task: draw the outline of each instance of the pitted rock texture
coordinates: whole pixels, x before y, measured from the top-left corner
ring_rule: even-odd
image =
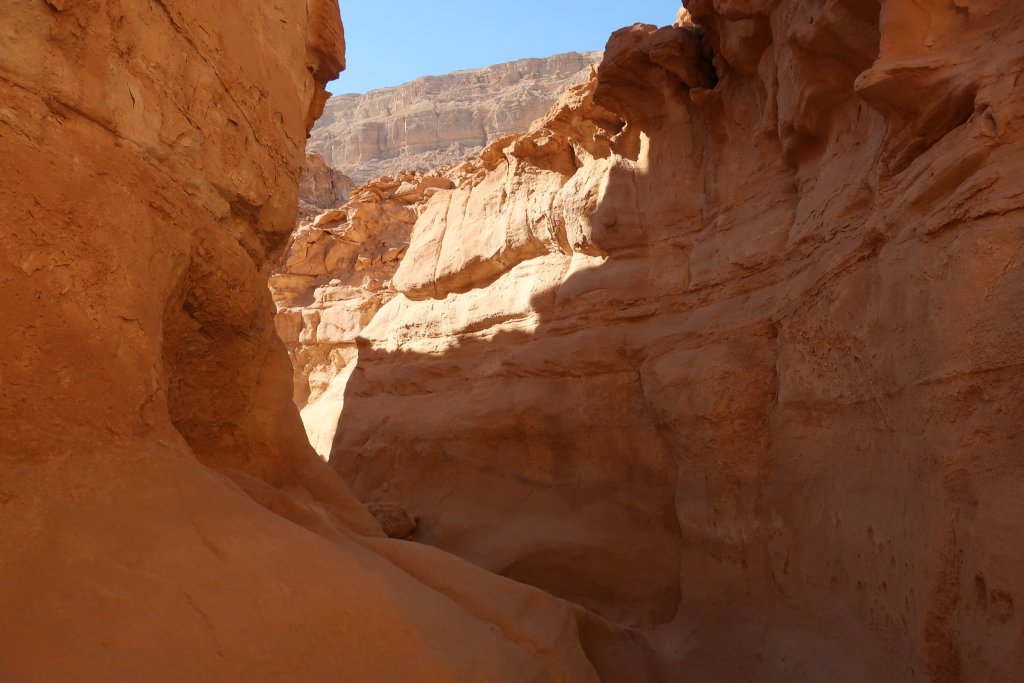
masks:
[[[455,184],[427,200],[391,284],[397,292],[361,330],[330,460],[363,499],[398,502],[420,516],[415,537],[582,605],[616,623],[631,626],[658,669],[626,680],[761,681],[1016,681],[1024,667],[1024,460],[1024,343],[1019,330],[1024,311],[1024,128],[1020,75],[1024,70],[1024,14],[1017,4],[896,0],[692,0],[675,27],[632,26],[613,35],[594,83],[575,89],[528,133],[494,142]]]
[[[339,171],[328,166],[321,156],[308,153],[299,180],[299,204],[298,219],[299,223],[312,221],[315,217],[328,210],[333,209],[347,202],[356,185],[353,180]]]
[[[332,97],[327,103],[324,114],[313,131],[309,146],[331,165],[361,183],[382,175],[392,176],[404,171],[426,171],[479,153],[485,145],[502,136],[527,130],[533,121],[543,115],[566,89],[587,79],[592,68],[601,58],[600,52],[577,53],[573,52],[540,59],[525,59],[484,68],[425,77],[399,86],[372,91],[363,95],[349,94]]]
[[[391,538],[409,539],[415,530],[417,523],[417,517],[401,507],[398,503],[371,503],[366,506],[368,510],[379,523],[387,536]]]
[[[23,683],[134,681],[597,681],[597,672],[583,644],[602,653],[625,637],[573,606],[473,567],[433,548],[386,539],[379,525],[307,444],[291,394],[291,367],[274,330],[267,278],[294,225],[306,135],[326,98],[324,86],[343,66],[342,29],[335,2],[322,0],[208,2],[177,0],[151,2],[27,1],[0,3],[0,507],[0,680]]]

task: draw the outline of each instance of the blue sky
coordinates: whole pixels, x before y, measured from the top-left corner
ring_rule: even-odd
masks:
[[[348,47],[348,68],[328,89],[334,93],[361,92],[402,83],[424,75],[435,75],[461,69],[476,68],[521,58],[546,56],[562,52],[603,49],[612,30],[638,22],[666,25],[672,23],[680,0],[480,0],[340,0]]]

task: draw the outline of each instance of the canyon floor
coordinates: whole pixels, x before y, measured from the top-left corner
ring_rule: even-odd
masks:
[[[0,520],[0,682],[243,681],[786,683],[1017,683],[1024,669],[1024,445],[1024,94],[1024,7],[963,0],[690,0],[666,26],[638,24],[614,32],[602,53],[558,55],[331,100],[325,86],[345,68],[344,18],[335,0],[117,2],[34,0],[0,6]]]

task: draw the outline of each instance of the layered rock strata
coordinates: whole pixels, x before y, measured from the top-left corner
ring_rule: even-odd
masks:
[[[614,34],[593,85],[577,88],[528,133],[492,144],[455,188],[427,200],[391,285],[397,292],[362,329],[330,460],[365,500],[398,501],[420,518],[416,536],[495,572],[538,586],[631,629],[659,663],[650,679],[712,681],[1014,681],[1024,665],[1024,525],[1022,435],[1024,261],[1022,146],[1024,20],[1012,3],[827,0],[692,0],[674,28],[637,25]]]
[[[111,2],[35,0],[0,4],[0,351],[0,680],[31,683],[111,681],[595,681],[602,663],[587,651],[615,633],[573,607],[535,590],[494,576],[430,547],[386,539],[379,525],[307,444],[291,395],[291,367],[274,330],[266,279],[294,224],[306,135],[326,99],[324,84],[343,68],[342,27],[333,0]]]
[[[600,52],[577,53],[573,52],[540,59],[525,59],[484,68],[426,77],[399,86],[372,91],[361,95],[349,94],[332,97],[327,103],[323,117],[314,128],[309,148],[323,155],[330,165],[339,169],[361,184],[380,175],[395,175],[404,171],[423,171],[463,160],[466,156],[479,153],[484,146],[502,136],[527,130],[532,122],[543,115],[566,89],[587,79],[592,66],[600,60]]]

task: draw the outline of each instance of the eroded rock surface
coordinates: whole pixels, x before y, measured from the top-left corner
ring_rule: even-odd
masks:
[[[106,2],[33,1],[0,3],[0,368],[0,680],[23,683],[135,681],[595,681],[598,677],[581,641],[582,630],[601,626],[577,608],[473,567],[433,548],[386,539],[379,525],[308,445],[291,398],[291,367],[274,330],[267,277],[294,224],[306,135],[326,99],[324,84],[343,67],[342,27],[333,0]]]
[[[1024,667],[1024,463],[1021,459],[1024,377],[1024,260],[1023,94],[1024,16],[1014,3],[828,0],[692,0],[675,27],[629,27],[612,36],[594,84],[578,87],[528,133],[494,142],[455,184],[426,201],[391,285],[397,292],[361,328],[331,460],[363,499],[398,502],[420,516],[416,536],[494,571],[543,588],[637,631],[660,663],[655,679],[704,681],[1014,681]]]
[[[399,86],[372,91],[361,95],[350,94],[331,97],[312,134],[310,149],[323,155],[329,164],[362,183],[381,175],[394,175],[406,171],[424,171],[463,160],[468,155],[476,154],[490,142],[505,135],[525,131],[534,120],[542,116],[568,87],[586,80],[593,65],[600,61],[600,52],[577,53],[573,52],[537,59],[525,59],[483,68],[425,77]]]
[[[342,408],[346,383],[358,353],[357,338],[378,310],[397,294],[391,281],[409,246],[409,237],[424,202],[437,191],[454,187],[451,181],[439,174],[406,173],[394,178],[380,178],[357,189],[346,204],[318,215],[313,222],[300,224],[270,277],[270,288],[277,306],[276,326],[291,358],[294,371],[294,403],[301,409],[309,440],[324,458],[329,454]]]
[[[406,539],[411,538],[417,524],[417,517],[403,508],[399,503],[371,503],[366,505],[367,509],[380,524],[386,535],[391,538]]]

